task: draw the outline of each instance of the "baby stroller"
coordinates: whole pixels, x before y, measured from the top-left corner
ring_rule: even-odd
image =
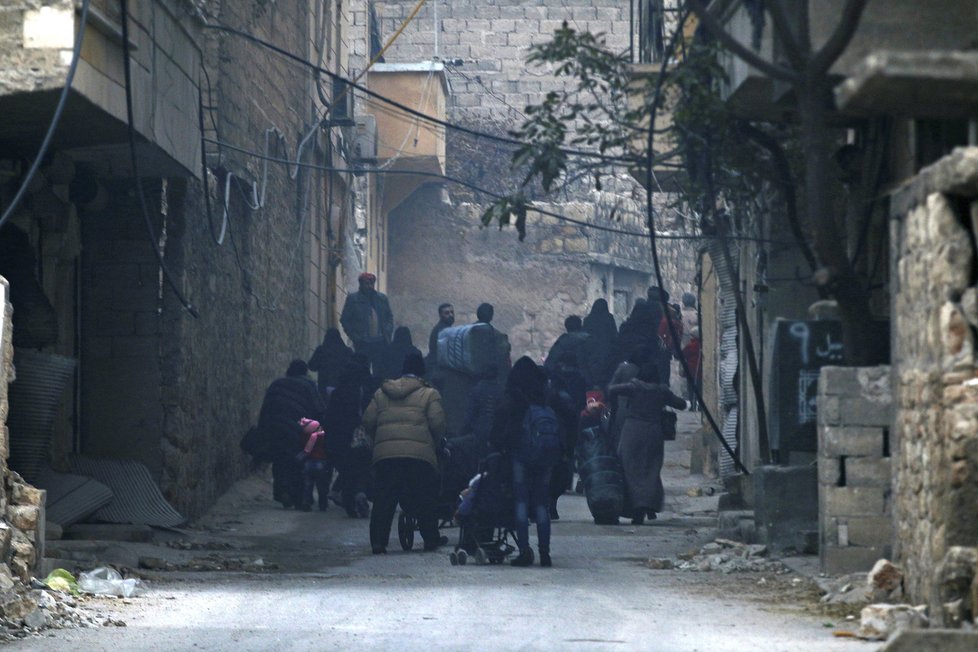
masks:
[[[471,478],[478,470],[482,443],[474,436],[463,436],[446,439],[443,449],[439,452],[442,462],[437,510],[440,529],[452,526],[459,493],[465,488]],[[407,551],[412,549],[418,527],[416,518],[402,504],[397,526],[399,542],[403,550]]]
[[[470,485],[470,493],[460,507],[458,518],[460,523],[458,543],[448,557],[451,565],[465,565],[471,556],[479,564],[500,564],[517,548],[508,541],[515,540],[513,521],[513,498],[508,459],[500,453],[492,453],[481,463],[479,473]]]

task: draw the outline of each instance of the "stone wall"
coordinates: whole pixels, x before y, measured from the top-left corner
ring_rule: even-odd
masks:
[[[16,379],[16,373],[13,363],[14,348],[12,342],[12,307],[9,301],[9,286],[5,278],[0,277],[0,483],[0,580],[0,616],[9,616],[11,603],[19,603],[21,599],[13,589],[12,580],[15,577],[25,584],[29,582],[37,561],[43,553],[44,529],[44,493],[24,482],[19,475],[9,469],[7,463],[9,452],[9,434],[6,423],[9,412],[8,395],[8,385]]]
[[[834,574],[869,571],[878,559],[891,557],[893,536],[891,509],[891,469],[890,426],[892,418],[892,397],[889,366],[863,368],[823,367],[819,377],[817,406],[818,462],[819,548],[822,573]]]
[[[896,457],[894,487],[898,558],[905,568],[907,589],[912,601],[930,604],[932,618],[939,622],[953,620],[943,607],[950,599],[941,580],[946,558],[957,547],[978,545],[978,520],[974,506],[978,505],[978,367],[975,360],[975,339],[978,326],[978,296],[975,238],[978,233],[978,148],[961,148],[924,170],[895,197],[891,205],[894,333],[895,396],[894,449]]]

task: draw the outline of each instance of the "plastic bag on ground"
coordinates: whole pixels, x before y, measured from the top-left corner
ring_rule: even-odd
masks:
[[[56,568],[41,582],[50,589],[72,594],[77,595],[79,591],[78,583],[75,577],[69,572],[62,568]]]
[[[91,571],[80,573],[78,580],[78,585],[81,591],[98,595],[113,595],[123,597],[130,597],[142,594],[145,590],[139,579],[131,578],[123,579],[119,573],[112,568],[100,567]]]

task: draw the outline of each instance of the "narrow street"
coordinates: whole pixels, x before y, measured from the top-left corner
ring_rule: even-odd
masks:
[[[648,569],[645,561],[695,550],[715,537],[716,496],[689,496],[694,488],[711,486],[705,479],[689,475],[689,435],[698,415],[682,414],[680,439],[667,445],[667,511],[649,525],[594,526],[583,497],[568,493],[559,502],[561,521],[554,523],[553,569],[448,564],[449,547],[435,553],[401,552],[393,534],[390,554],[371,556],[366,539],[366,521],[349,519],[334,506],[325,513],[285,511],[271,501],[269,483],[257,475],[242,481],[183,536],[160,531],[156,543],[107,544],[114,554],[164,559],[177,566],[192,559],[261,558],[261,572],[148,572],[150,592],[127,600],[98,598],[96,605],[128,626],[56,631],[15,644],[16,649],[44,650],[81,649],[265,650],[270,649],[548,650],[555,649],[732,650],[838,650],[870,647],[831,634],[847,625],[818,614],[814,584],[792,573],[730,573]],[[60,542],[61,550],[96,551],[93,542]]]

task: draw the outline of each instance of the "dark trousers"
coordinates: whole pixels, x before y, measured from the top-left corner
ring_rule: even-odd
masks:
[[[375,341],[359,341],[354,343],[356,353],[365,355],[369,359],[373,375],[379,375],[383,367],[383,359],[386,352],[387,344],[384,340],[379,340]]]
[[[437,546],[439,538],[436,508],[439,486],[438,472],[424,460],[405,458],[382,459],[374,464],[373,505],[370,521],[370,540],[372,548],[387,548],[394,515],[398,504],[417,520],[418,526],[426,548]]]
[[[301,462],[297,461],[293,453],[278,452],[272,462],[273,488],[273,497],[275,501],[282,503],[284,507],[288,508],[299,504],[302,485]]]
[[[521,553],[529,549],[529,516],[532,510],[535,519],[540,552],[550,552],[551,522],[549,508],[552,465],[528,465],[514,458],[512,480],[515,499],[515,520],[517,544]]]
[[[300,506],[304,508],[313,506],[313,494],[314,488],[318,495],[319,508],[324,511],[328,505],[328,499],[329,487],[332,474],[332,467],[322,460],[307,459],[303,464],[302,475],[303,479],[302,496]]]
[[[370,494],[370,473],[371,451],[368,446],[355,449],[347,449],[342,455],[337,458],[337,467],[339,474],[333,488],[340,493],[342,504],[348,515],[355,516],[355,498],[358,493]]]

